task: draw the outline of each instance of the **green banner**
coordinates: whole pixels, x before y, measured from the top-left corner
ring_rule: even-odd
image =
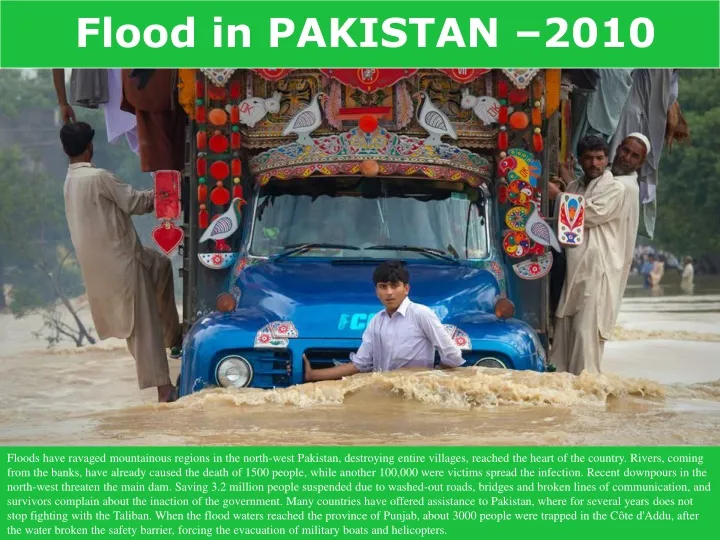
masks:
[[[720,448],[539,447],[535,448],[472,447],[393,447],[103,448],[2,448],[5,467],[1,532],[8,538],[96,538],[100,537],[147,538],[160,535],[187,538],[243,535],[264,538],[295,535],[368,538],[380,535],[461,538],[477,538],[479,534],[522,534],[559,539],[618,534],[627,537],[715,536],[719,523],[717,486]]]
[[[100,67],[175,68],[179,67],[280,68],[405,68],[526,68],[720,68],[720,3],[716,0],[541,1],[419,0],[365,0],[361,2],[242,0],[213,1],[149,0],[1,0],[0,5],[0,68],[87,68]]]

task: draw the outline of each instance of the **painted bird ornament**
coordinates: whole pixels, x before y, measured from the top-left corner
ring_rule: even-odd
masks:
[[[530,239],[539,244],[546,246],[550,246],[557,252],[561,252],[561,248],[557,239],[554,231],[551,226],[541,217],[536,204],[532,204],[530,213],[525,224],[525,231]]]
[[[533,159],[528,159],[524,156],[512,153],[500,161],[498,165],[498,172],[500,176],[507,177],[509,182],[518,179],[529,183],[533,188],[537,187],[538,181],[541,175],[541,166],[539,160]]]
[[[298,135],[297,143],[304,146],[311,146],[313,142],[309,135],[320,126],[322,122],[321,104],[329,97],[324,92],[318,92],[312,99],[309,105],[295,114],[283,131],[283,137],[293,133]]]
[[[233,235],[239,227],[242,206],[246,204],[245,200],[241,198],[234,198],[231,202],[229,209],[225,212],[214,219],[199,240],[200,243],[210,240],[215,241],[217,251],[229,251],[230,249],[225,240]]]
[[[454,139],[458,137],[448,117],[439,109],[433,104],[426,91],[413,95],[422,104],[417,115],[418,122],[430,135],[425,141],[425,145],[432,146],[436,146],[442,144],[441,137],[446,135]]]

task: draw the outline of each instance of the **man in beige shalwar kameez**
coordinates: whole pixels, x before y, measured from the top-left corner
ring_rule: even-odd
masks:
[[[613,325],[617,320],[622,300],[628,280],[634,256],[640,217],[640,188],[638,180],[638,173],[650,152],[651,146],[648,138],[640,133],[630,133],[617,148],[611,171],[616,181],[620,182],[625,187],[625,194],[621,211],[625,243],[623,249],[624,263],[617,292],[618,297]]]
[[[95,328],[100,339],[114,338],[126,339],[129,350],[136,362],[139,389],[157,387],[159,402],[175,400],[175,389],[170,379],[166,348],[179,347],[183,338],[175,297],[171,262],[159,253],[142,246],[130,216],[152,212],[154,204],[154,191],[138,191],[119,181],[112,173],[92,166],[94,131],[87,123],[66,124],[59,133],[64,149],[71,160],[64,188],[66,214],[71,237],[86,286],[88,300]]]
[[[627,231],[628,221],[624,216],[628,209],[625,185],[615,179],[611,171],[607,170],[609,147],[601,136],[589,136],[582,140],[578,147],[579,161],[585,174],[568,185],[566,192],[583,195],[585,199],[584,241],[580,246],[566,248],[567,271],[557,310],[551,360],[560,372],[568,372],[578,375],[583,372],[600,373],[605,342],[611,337],[617,316],[622,295],[619,291],[623,281],[627,257],[626,248],[632,234],[633,248],[637,227]],[[550,184],[550,197],[555,198],[560,191],[554,184]]]

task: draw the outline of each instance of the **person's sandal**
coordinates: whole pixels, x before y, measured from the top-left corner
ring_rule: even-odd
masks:
[[[177,346],[172,348],[171,347],[169,356],[174,359],[178,359],[182,357],[182,348]]]

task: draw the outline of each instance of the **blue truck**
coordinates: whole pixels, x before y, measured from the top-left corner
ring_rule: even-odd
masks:
[[[468,88],[442,73],[402,80],[403,86],[420,85],[425,93],[410,124],[396,130],[402,95],[383,100],[396,108],[389,114],[384,106],[357,106],[364,98],[337,81],[317,76],[312,70],[267,77],[250,70],[238,70],[225,82],[254,93],[219,92],[211,74],[198,70],[198,107],[208,107],[195,116],[188,147],[187,188],[183,192],[186,235],[183,254],[185,336],[179,381],[180,397],[211,387],[272,389],[304,383],[304,354],[315,369],[350,361],[350,354],[358,349],[367,323],[382,309],[372,282],[372,272],[382,260],[403,259],[410,273],[410,298],[433,309],[464,355],[466,365],[542,372],[548,370],[548,260],[553,260],[548,247],[527,241],[508,210],[527,216],[531,204],[546,212],[542,192],[548,171],[541,171],[547,152],[532,152],[525,143],[537,131],[519,132],[498,151],[496,140],[505,126],[489,127],[462,99],[472,91],[490,88],[501,75],[493,71],[457,96],[457,108],[441,108],[427,90],[438,87],[454,97],[453,89]],[[223,153],[227,144],[207,144],[212,137],[231,137],[241,134],[243,150]],[[481,151],[436,139],[435,135],[458,140],[481,139],[490,147]],[[352,95],[334,108],[316,97],[338,94]],[[517,185],[519,163],[524,163],[535,177]],[[226,124],[210,126],[211,111],[227,111]],[[248,119],[249,103],[265,109],[262,120]],[[202,213],[213,207],[213,219],[203,224]],[[301,94],[305,87],[314,88],[316,93]]]

